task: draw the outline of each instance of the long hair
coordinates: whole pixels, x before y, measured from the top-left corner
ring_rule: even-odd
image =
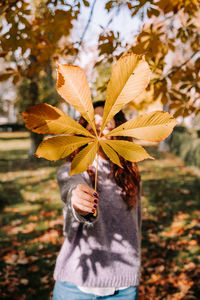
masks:
[[[113,174],[115,181],[118,186],[122,188],[121,195],[127,206],[129,210],[136,205],[140,191],[140,176],[137,164],[126,160],[119,155],[121,166],[122,164],[123,168],[121,168],[117,165],[111,162],[111,174]],[[116,127],[127,121],[123,112],[119,111],[114,117]],[[95,173],[93,169],[89,167],[87,171],[92,183],[94,188],[95,177]],[[94,109],[97,107],[104,107],[105,101],[98,101],[93,103]],[[74,151],[67,160],[72,161],[75,156],[79,151],[85,147],[85,145],[78,150]],[[88,123],[81,115],[79,122],[85,129]],[[132,137],[115,137],[120,140],[125,140],[132,141]]]

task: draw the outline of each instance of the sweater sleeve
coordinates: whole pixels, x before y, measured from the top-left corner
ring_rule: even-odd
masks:
[[[63,204],[63,208],[65,211],[64,218],[67,214],[71,214],[75,220],[86,225],[90,225],[96,221],[98,217],[98,214],[96,218],[92,213],[85,216],[80,215],[73,207],[72,203],[71,202],[72,191],[76,188],[78,184],[88,184],[81,174],[72,175],[71,177],[68,177],[70,172],[70,163],[67,163],[60,167],[57,173],[57,180],[60,191],[61,197]]]

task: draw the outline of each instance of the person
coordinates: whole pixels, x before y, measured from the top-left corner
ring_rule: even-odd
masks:
[[[57,176],[58,182],[63,203],[64,222],[63,231],[65,238],[57,259],[54,274],[55,283],[53,291],[53,300],[60,300],[64,299],[75,300],[114,299],[135,300],[138,296],[138,287],[140,279],[141,257],[141,182],[137,164],[128,161],[120,157],[120,161],[123,167],[122,169],[117,165],[112,163],[100,148],[99,153],[98,170],[97,191],[94,190],[95,172],[97,160],[97,155],[94,161],[85,172],[68,177],[72,160],[80,149],[71,155],[67,162],[59,168]],[[95,122],[98,134],[100,131],[105,101],[94,102]],[[105,134],[126,121],[124,114],[121,110],[108,123],[103,132]],[[93,131],[85,119],[81,117],[79,122],[91,132]],[[118,139],[132,140],[131,138],[125,137],[114,137]],[[97,208],[97,212],[96,217],[94,213]]]

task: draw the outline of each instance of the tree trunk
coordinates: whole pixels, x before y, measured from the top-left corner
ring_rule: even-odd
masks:
[[[35,153],[38,146],[41,142],[43,139],[43,135],[35,133],[31,131],[30,133],[31,145],[28,154],[30,158],[34,158],[33,154]],[[29,90],[30,103],[31,105],[35,105],[40,102],[38,101],[39,95],[38,85],[36,81],[36,80],[33,79],[30,83]]]
[[[170,145],[171,135],[169,136],[164,140],[159,143],[158,147],[158,151],[162,152],[166,152],[170,151]],[[163,104],[163,110],[167,112],[169,112],[169,107],[166,103],[164,106]]]
[[[29,153],[28,154],[31,159],[35,157],[33,156],[37,149],[37,148],[42,141],[43,139],[43,135],[35,133],[31,131],[30,133],[31,145],[29,151]]]

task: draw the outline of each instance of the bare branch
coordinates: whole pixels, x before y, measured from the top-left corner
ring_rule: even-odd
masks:
[[[115,12],[114,10],[113,16],[112,14],[105,27],[106,28],[110,27],[109,26],[113,21],[114,17],[118,15],[120,11],[120,7],[119,6]]]
[[[77,52],[77,53],[74,58],[72,63],[74,64],[74,63],[77,58],[81,47],[85,36],[87,31],[89,27],[89,25],[91,22],[95,6],[95,5],[97,1],[98,0],[94,0],[91,8],[88,20],[86,25],[81,36],[78,47]]]
[[[161,82],[168,78],[169,78],[173,75],[178,71],[185,65],[199,52],[200,52],[200,50],[199,50],[195,52],[187,59],[187,60],[180,65],[172,68],[172,70],[162,78],[161,79],[157,79],[154,83],[155,84],[159,82]]]
[[[1,11],[1,14],[8,13],[12,7],[16,5],[18,1],[18,0],[15,1],[11,3],[8,3],[8,7]],[[6,4],[4,3],[2,3],[2,8],[3,6],[4,5]]]

